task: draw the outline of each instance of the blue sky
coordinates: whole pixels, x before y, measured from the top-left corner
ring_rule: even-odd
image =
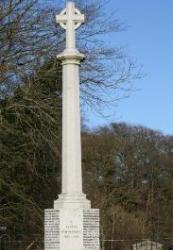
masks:
[[[125,99],[113,106],[109,110],[110,117],[106,118],[100,117],[94,113],[89,112],[87,115],[87,123],[90,128],[103,125],[112,122],[125,122],[137,125],[143,125],[147,127],[161,131],[166,134],[173,134],[173,61],[173,0],[167,0],[112,0],[108,7],[108,8],[118,10],[118,15],[120,19],[130,26],[127,31],[110,36],[110,42],[115,45],[118,44],[127,45],[127,51],[130,56],[138,61],[138,63],[143,65],[143,70],[146,74],[145,78],[135,82],[135,87],[139,89],[139,90],[132,93],[128,99]]]
[[[125,122],[136,125],[142,125],[152,129],[159,130],[165,134],[173,134],[173,61],[173,0],[111,0],[107,7],[111,12],[115,9],[115,14],[121,21],[126,23],[130,27],[126,31],[110,35],[108,43],[109,42],[113,45],[123,45],[127,46],[127,54],[131,57],[135,59],[138,63],[143,65],[143,72],[147,74],[143,79],[134,82],[134,87],[139,90],[131,93],[130,97],[112,105],[106,112],[107,118],[99,116],[96,112],[88,111],[86,114],[86,123],[90,128],[94,128],[98,126],[106,125],[112,122]],[[43,1],[55,4],[57,0],[43,0]]]

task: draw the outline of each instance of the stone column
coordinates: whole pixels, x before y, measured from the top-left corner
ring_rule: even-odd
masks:
[[[63,72],[63,138],[62,142],[63,148],[62,174],[62,191],[63,195],[70,195],[74,196],[82,194],[82,184],[81,161],[81,143],[80,126],[81,128],[80,121],[80,112],[79,89],[79,68],[80,60],[83,59],[83,56],[77,53],[74,56],[69,54],[62,58]]]
[[[66,206],[71,207],[77,206],[85,208],[90,208],[90,202],[86,198],[82,191],[82,178],[81,155],[81,142],[80,101],[79,97],[80,95],[79,70],[80,62],[84,59],[84,55],[75,50],[74,51],[66,49],[63,53],[58,56],[58,59],[62,61],[63,73],[63,125],[62,148],[62,192],[57,201],[55,201],[54,206],[56,208],[61,208]]]

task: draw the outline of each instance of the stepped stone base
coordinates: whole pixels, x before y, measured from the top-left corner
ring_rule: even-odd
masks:
[[[83,209],[79,208],[73,209],[66,209],[49,209],[45,210],[45,231],[44,229],[45,235],[45,245],[44,250],[100,250],[99,239],[99,209]]]

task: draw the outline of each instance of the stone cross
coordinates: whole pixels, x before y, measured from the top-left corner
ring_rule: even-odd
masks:
[[[56,20],[59,25],[66,30],[66,48],[69,49],[75,49],[75,30],[80,27],[81,24],[84,23],[85,19],[84,15],[80,13],[80,11],[79,10],[75,8],[75,6],[74,2],[68,2],[66,9],[62,10],[60,14],[56,16]]]
[[[80,102],[80,89],[79,68],[81,60],[84,59],[85,56],[79,52],[76,48],[75,37],[76,30],[83,23],[85,19],[83,14],[76,8],[74,2],[68,2],[65,9],[61,11],[59,15],[56,16],[56,20],[58,24],[66,30],[66,49],[60,54],[56,57],[62,62],[63,80],[63,124],[62,128],[63,132],[62,139],[62,192],[59,196],[59,199],[55,201],[55,207],[62,207],[67,206],[90,207],[90,201],[87,200],[82,190],[82,178],[81,155],[81,145]]]
[[[73,2],[68,2],[65,9],[58,15],[56,17],[57,22],[66,30],[66,47],[64,51],[56,57],[62,63],[63,101],[62,142],[62,190],[57,200],[54,201],[54,209],[45,209],[45,246],[44,250],[100,250],[99,237],[99,209],[91,209],[91,203],[83,192],[82,187],[81,144],[80,99],[80,76],[79,71],[81,61],[86,57],[76,49],[75,38],[75,31],[84,21],[84,17],[76,7]]]

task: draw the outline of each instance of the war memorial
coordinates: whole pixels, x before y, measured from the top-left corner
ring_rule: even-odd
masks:
[[[62,28],[66,30],[66,47],[62,54],[57,55],[57,59],[61,61],[63,72],[63,115],[62,150],[62,191],[57,200],[54,201],[54,208],[45,210],[44,234],[44,250],[100,250],[99,235],[99,209],[95,209],[91,208],[91,202],[86,197],[82,190],[82,178],[81,155],[81,145],[80,92],[79,85],[80,87],[79,71],[81,62],[86,57],[78,51],[76,47],[76,40],[75,35],[76,31],[85,20],[85,18],[75,6],[74,2],[68,2],[65,9],[58,15],[56,17],[56,21]]]

